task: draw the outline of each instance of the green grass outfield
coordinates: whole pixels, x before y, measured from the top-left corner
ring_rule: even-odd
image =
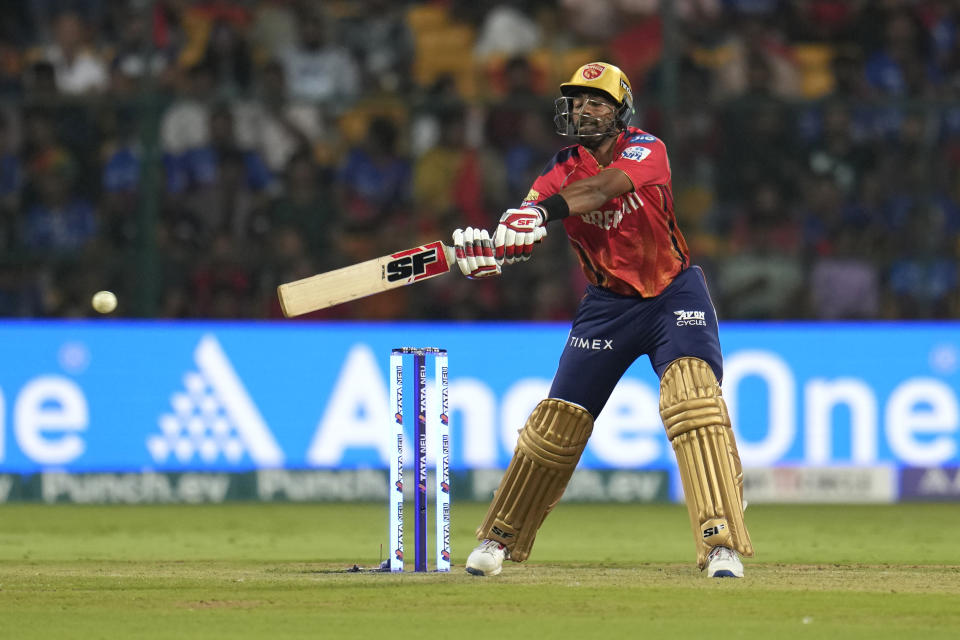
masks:
[[[560,505],[544,525],[529,563],[507,565],[499,578],[475,578],[463,573],[463,560],[474,544],[472,530],[483,514],[484,505],[460,503],[453,510],[454,571],[450,574],[346,574],[338,571],[354,564],[375,567],[386,532],[386,504],[233,504],[217,506],[141,506],[0,505],[0,638],[488,638],[899,638],[960,638],[960,505],[840,506],[751,506],[747,515],[758,556],[747,562],[745,580],[708,580],[691,565],[693,543],[682,506]]]

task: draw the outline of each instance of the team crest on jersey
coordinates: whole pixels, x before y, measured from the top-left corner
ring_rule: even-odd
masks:
[[[600,64],[591,64],[584,67],[582,71],[582,75],[584,79],[588,80],[592,80],[598,78],[605,71],[605,66]]]
[[[627,147],[621,154],[621,157],[627,159],[632,160],[637,162],[641,162],[650,155],[651,149],[647,147],[637,146]]]

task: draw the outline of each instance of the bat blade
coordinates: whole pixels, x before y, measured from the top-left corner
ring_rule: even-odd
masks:
[[[414,248],[280,285],[277,294],[285,317],[294,317],[445,274],[456,264],[454,249],[437,240]]]

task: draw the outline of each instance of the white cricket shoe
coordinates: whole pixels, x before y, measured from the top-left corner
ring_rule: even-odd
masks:
[[[504,545],[494,540],[486,539],[470,553],[466,562],[466,571],[471,574],[477,576],[495,576],[501,573],[503,561],[508,553]]]
[[[717,546],[712,549],[708,556],[707,575],[711,578],[721,578],[725,577],[738,578],[742,578],[744,575],[743,565],[737,552],[729,548],[721,546]]]

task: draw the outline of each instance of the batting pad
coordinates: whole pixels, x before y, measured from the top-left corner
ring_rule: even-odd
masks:
[[[483,522],[477,531],[477,538],[497,540],[506,546],[511,560],[519,562],[528,558],[538,530],[548,514],[560,499],[582,454],[593,428],[593,417],[582,407],[557,399],[547,399],[540,402],[531,414],[522,430],[511,462],[501,481]]]
[[[710,366],[703,360],[687,357],[676,360],[669,365],[661,380],[660,411],[662,419],[676,455],[696,546],[699,568],[705,568],[708,553],[714,546],[727,546],[746,556],[752,556],[754,552],[744,521],[743,508],[743,474],[727,409],[717,380]]]

